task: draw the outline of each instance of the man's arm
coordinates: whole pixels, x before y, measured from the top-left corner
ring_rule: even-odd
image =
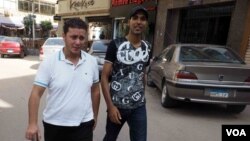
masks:
[[[29,123],[28,127],[26,131],[26,137],[28,140],[32,140],[34,138],[38,135],[40,140],[41,136],[38,125],[38,112],[39,108],[40,100],[46,88],[36,85],[34,85],[32,89],[28,104],[29,116]]]
[[[109,75],[111,74],[112,68],[112,63],[106,62],[105,62],[103,67],[101,79],[101,83],[103,95],[107,106],[108,112],[109,117],[112,122],[119,124],[121,124],[120,122],[121,116],[119,111],[115,105],[114,107],[111,97],[109,87]]]
[[[93,129],[95,129],[97,122],[98,113],[99,109],[100,101],[100,96],[99,81],[98,83],[94,83],[91,88],[91,94],[92,104],[94,116],[95,124]]]

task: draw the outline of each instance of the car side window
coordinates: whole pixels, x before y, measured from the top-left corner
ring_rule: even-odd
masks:
[[[162,53],[157,57],[154,58],[155,61],[162,61],[167,59],[165,57],[167,52],[168,52],[170,48],[165,48],[167,49],[164,49]]]
[[[175,46],[174,46],[170,47],[170,48],[166,54],[165,57],[166,61],[170,62],[172,60],[175,48]]]

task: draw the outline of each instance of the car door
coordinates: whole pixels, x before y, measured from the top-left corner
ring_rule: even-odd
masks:
[[[160,89],[161,85],[161,78],[163,71],[163,67],[162,67],[163,65],[162,64],[166,61],[165,57],[167,52],[168,52],[169,48],[165,48],[167,49],[164,49],[162,53],[159,55],[155,57],[154,58],[151,64],[150,69],[151,78],[155,85],[156,84]]]
[[[168,81],[172,81],[173,77],[174,76],[178,66],[176,62],[174,60],[173,62],[175,54],[176,46],[172,45],[173,46],[170,46],[168,51],[165,55],[165,61],[161,64],[162,66],[162,70],[161,79],[163,79],[163,76],[165,80]]]

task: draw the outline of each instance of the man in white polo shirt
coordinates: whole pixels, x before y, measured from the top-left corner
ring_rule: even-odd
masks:
[[[81,49],[87,39],[87,29],[88,27],[86,23],[80,19],[69,19],[64,23],[63,32],[63,36],[65,44],[64,48],[49,57],[42,62],[39,67],[31,93],[29,101],[29,124],[26,133],[26,137],[28,140],[32,140],[38,136],[39,140],[41,137],[38,125],[38,112],[40,99],[47,87],[48,90],[47,99],[47,103],[43,113],[44,135],[45,141],[92,141],[93,137],[93,130],[96,124],[100,101],[99,80],[98,67],[96,59],[82,50]]]

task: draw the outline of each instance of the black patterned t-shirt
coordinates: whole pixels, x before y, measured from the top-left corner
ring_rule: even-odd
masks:
[[[113,63],[112,76],[111,74],[110,89],[111,97],[113,102],[118,108],[127,109],[132,109],[136,108],[145,104],[144,85],[143,80],[144,82],[144,71],[149,62],[151,54],[151,46],[148,42],[141,40],[141,47],[137,48],[133,47],[133,45],[125,38],[119,38],[121,39],[116,39],[111,42],[107,50],[105,60]]]

